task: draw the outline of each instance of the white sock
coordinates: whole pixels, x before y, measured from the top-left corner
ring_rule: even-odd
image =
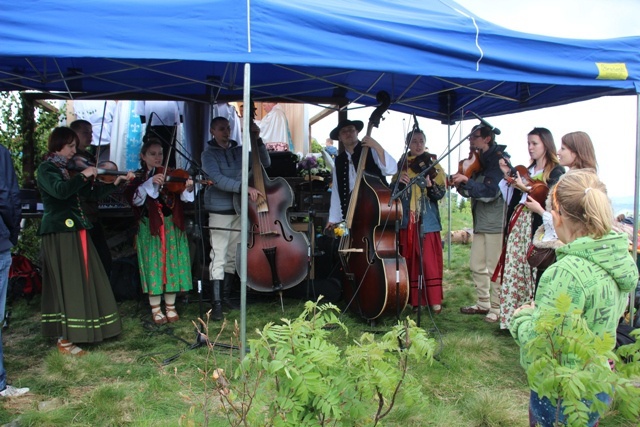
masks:
[[[171,306],[175,305],[176,297],[177,294],[175,293],[166,293],[164,294],[165,304],[167,305],[171,305]]]

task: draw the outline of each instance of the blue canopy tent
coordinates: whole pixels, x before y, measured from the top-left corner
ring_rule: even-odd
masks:
[[[58,0],[30,0],[5,4],[0,15],[0,90],[30,90],[47,92],[52,96],[69,99],[151,99],[166,98],[207,102],[214,100],[239,100],[242,96],[243,63],[252,63],[251,91],[256,99],[276,98],[301,102],[336,101],[375,105],[375,94],[382,89],[391,95],[393,109],[447,122],[468,108],[484,116],[518,112],[602,96],[637,93],[640,73],[640,37],[608,40],[567,40],[517,33],[481,20],[450,0],[415,2],[407,0],[379,1],[303,0],[295,2],[283,0],[258,0],[237,3],[229,0],[146,1],[108,1],[90,0],[72,4]],[[451,107],[445,104],[448,94]]]
[[[249,90],[256,100],[269,99],[296,102],[376,105],[376,93],[383,89],[391,95],[391,109],[451,123],[468,109],[486,117],[552,106],[609,95],[637,95],[640,91],[640,37],[605,40],[558,39],[510,31],[480,19],[450,0],[419,2],[407,0],[354,1],[332,0],[257,0],[242,2],[226,0],[186,0],[174,3],[164,0],[88,0],[71,4],[60,0],[27,0],[4,4],[0,19],[0,90],[40,91],[50,98],[71,99],[171,99],[202,102],[247,100]],[[246,198],[246,175],[243,190]]]

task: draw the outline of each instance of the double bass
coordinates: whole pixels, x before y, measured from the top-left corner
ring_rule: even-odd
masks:
[[[396,239],[394,227],[395,221],[402,218],[402,208],[389,203],[391,199],[391,191],[380,178],[364,172],[369,149],[363,146],[358,165],[357,175],[351,195],[345,221],[348,232],[342,236],[338,250],[345,276],[344,292],[350,308],[369,320],[373,320],[385,314],[401,312],[407,304],[409,294],[408,272],[405,259],[399,255],[396,259]],[[385,92],[379,92],[376,99],[381,103],[370,116],[366,136],[370,136],[373,127],[377,127],[384,112],[390,104],[389,95]]]
[[[292,229],[286,212],[293,205],[293,191],[284,178],[280,177],[270,180],[261,164],[257,140],[252,133],[251,137],[252,159],[252,169],[249,184],[263,194],[256,202],[249,200],[248,212],[249,218],[249,237],[247,249],[247,286],[259,292],[277,292],[288,289],[302,282],[308,271],[308,257],[309,243],[306,234]],[[237,193],[234,197],[234,208],[240,213],[240,197]]]

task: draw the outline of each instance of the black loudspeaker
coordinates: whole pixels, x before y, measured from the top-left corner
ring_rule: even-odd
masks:
[[[298,176],[297,166],[298,162],[298,156],[294,153],[287,151],[281,152],[271,151],[269,153],[271,161],[270,167],[264,169],[270,178],[277,177],[294,177]]]
[[[315,268],[316,278],[334,278],[340,281],[342,278],[342,268],[340,262],[338,251],[340,242],[339,238],[330,237],[323,235],[318,235],[315,240],[316,246]]]
[[[342,298],[342,286],[340,280],[333,278],[321,278],[313,281],[313,288],[308,290],[307,287],[309,286],[307,280],[306,280],[295,286],[288,289],[283,293],[285,297],[306,300],[316,300],[319,295],[323,296],[322,302],[338,303]]]
[[[284,295],[291,298],[308,299],[315,300],[317,296],[321,295],[325,296],[322,301],[336,303],[341,301],[343,289],[341,280],[342,276],[342,271],[338,253],[340,239],[330,237],[322,235],[318,235],[315,240],[316,244],[315,251],[314,265],[315,277],[312,284],[306,279],[296,286],[285,291]]]
[[[141,282],[136,254],[130,256],[126,256],[113,260],[111,270],[110,281],[114,296],[117,302],[132,300],[140,301],[142,295]]]

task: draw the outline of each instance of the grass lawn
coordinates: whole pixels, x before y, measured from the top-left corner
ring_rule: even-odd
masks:
[[[58,354],[53,340],[43,338],[40,332],[39,296],[29,302],[22,300],[13,305],[11,326],[3,333],[5,360],[10,385],[31,388],[31,392],[22,397],[1,400],[0,425],[19,419],[19,426],[161,426],[196,425],[225,426],[230,424],[222,411],[219,397],[202,379],[202,371],[221,366],[229,373],[237,366],[239,351],[229,348],[238,344],[234,334],[234,322],[240,319],[239,311],[225,311],[226,323],[217,340],[222,345],[210,350],[206,347],[194,347],[196,334],[193,322],[201,315],[196,293],[178,301],[180,320],[175,324],[159,326],[152,324],[148,303],[131,301],[119,304],[125,331],[118,337],[97,345],[83,346],[90,353],[79,359]],[[420,325],[439,343],[434,363],[412,364],[408,369],[421,383],[420,405],[406,405],[400,395],[392,412],[382,421],[384,426],[483,426],[528,427],[528,388],[525,374],[519,365],[518,349],[508,332],[499,330],[497,325],[484,322],[482,316],[470,316],[459,313],[459,306],[475,302],[475,295],[468,268],[469,246],[456,245],[452,249],[452,264],[447,269],[445,253],[445,295],[442,314],[431,317],[427,311],[422,313]],[[283,299],[284,313],[279,299],[269,297],[247,305],[247,338],[257,338],[256,331],[269,321],[279,323],[281,318],[295,319],[303,310],[303,300]],[[347,337],[338,329],[332,332],[332,340],[342,347],[351,344],[364,332],[383,333],[397,322],[395,316],[384,318],[372,326],[349,312],[341,316],[350,331]],[[600,423],[601,427],[637,425],[621,420],[613,409]],[[212,340],[220,329],[221,321],[208,324]],[[417,319],[417,314],[406,308],[402,316]]]

